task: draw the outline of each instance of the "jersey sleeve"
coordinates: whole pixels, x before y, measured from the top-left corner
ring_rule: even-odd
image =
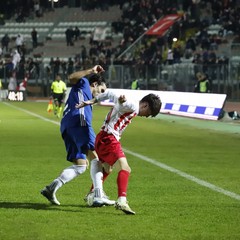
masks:
[[[86,79],[83,78],[79,79],[79,81],[74,85],[78,88],[83,89],[85,84],[85,80]]]
[[[67,89],[66,83],[64,81],[63,83],[63,90],[66,91]]]
[[[115,103],[115,105],[118,101],[118,97],[119,98],[116,94],[108,90],[106,91],[105,92],[100,94],[97,96],[96,95],[96,99],[98,102],[103,101],[108,99]]]
[[[98,95],[96,98],[98,102],[101,101],[103,101],[108,99],[114,103],[115,105],[120,106],[117,108],[121,108],[124,112],[136,112],[138,115],[139,109],[139,103],[134,101],[128,100],[128,98],[126,102],[120,104],[119,101],[119,96],[112,92],[108,90],[107,91],[103,93]]]
[[[123,107],[124,111],[135,112],[138,114],[139,110],[139,106],[138,102],[132,101],[127,101],[122,104],[122,109]]]
[[[54,88],[54,81],[51,85],[51,90],[55,89]]]

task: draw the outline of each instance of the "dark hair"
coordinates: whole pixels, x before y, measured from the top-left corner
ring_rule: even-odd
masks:
[[[91,74],[87,76],[87,78],[89,82],[90,85],[95,82],[97,82],[98,85],[101,85],[102,82],[105,82],[104,77],[99,74]]]
[[[151,116],[154,117],[160,112],[161,107],[162,103],[158,95],[153,94],[149,94],[145,96],[140,100],[140,103],[145,102],[147,102],[149,105],[149,107],[151,111]]]

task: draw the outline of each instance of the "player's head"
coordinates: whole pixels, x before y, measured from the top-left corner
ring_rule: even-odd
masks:
[[[60,75],[56,75],[55,80],[59,82],[61,80],[61,76]]]
[[[155,117],[160,111],[162,103],[158,95],[152,94],[148,94],[140,100],[139,105],[139,112],[138,116],[143,116],[148,117],[150,116]]]
[[[99,74],[91,74],[90,76],[89,74],[88,81],[89,79],[89,84],[90,84],[93,97],[94,97],[101,93],[105,92],[106,88],[106,86],[104,78]]]
[[[201,81],[205,79],[206,77],[206,75],[205,74],[201,72],[198,72],[197,71],[196,76],[199,82],[200,81]]]
[[[105,92],[107,87],[106,86],[105,82],[101,82],[101,84],[97,85],[93,88],[92,89],[92,93],[93,97],[95,97],[100,94]]]
[[[91,86],[94,85],[98,84],[99,86],[103,81],[104,83],[104,81],[103,77],[99,74],[96,74],[94,73],[89,75],[88,74],[87,78],[89,82],[89,83]]]

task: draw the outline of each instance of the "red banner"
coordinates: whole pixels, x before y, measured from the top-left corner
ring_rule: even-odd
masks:
[[[163,36],[172,25],[181,18],[181,16],[177,14],[171,14],[162,18],[151,27],[145,34],[148,35],[154,35]]]

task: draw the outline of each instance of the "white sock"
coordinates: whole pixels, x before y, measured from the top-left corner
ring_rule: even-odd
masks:
[[[73,165],[69,167],[63,170],[63,171],[58,178],[55,179],[48,187],[51,192],[56,193],[57,190],[63,186],[63,185],[77,177],[79,175],[85,172],[86,168],[86,165]]]
[[[119,197],[117,201],[121,203],[125,203],[127,201],[126,197],[122,196],[120,197]]]
[[[63,170],[63,171],[58,178],[63,184],[64,184],[72,180],[78,176],[79,175],[85,172],[86,168],[86,165],[73,165],[69,167]]]
[[[93,159],[91,162],[90,170],[92,182],[93,182],[94,189],[99,189],[98,190],[96,190],[97,196],[98,197],[102,197],[103,193],[103,175],[101,162],[97,159]]]

